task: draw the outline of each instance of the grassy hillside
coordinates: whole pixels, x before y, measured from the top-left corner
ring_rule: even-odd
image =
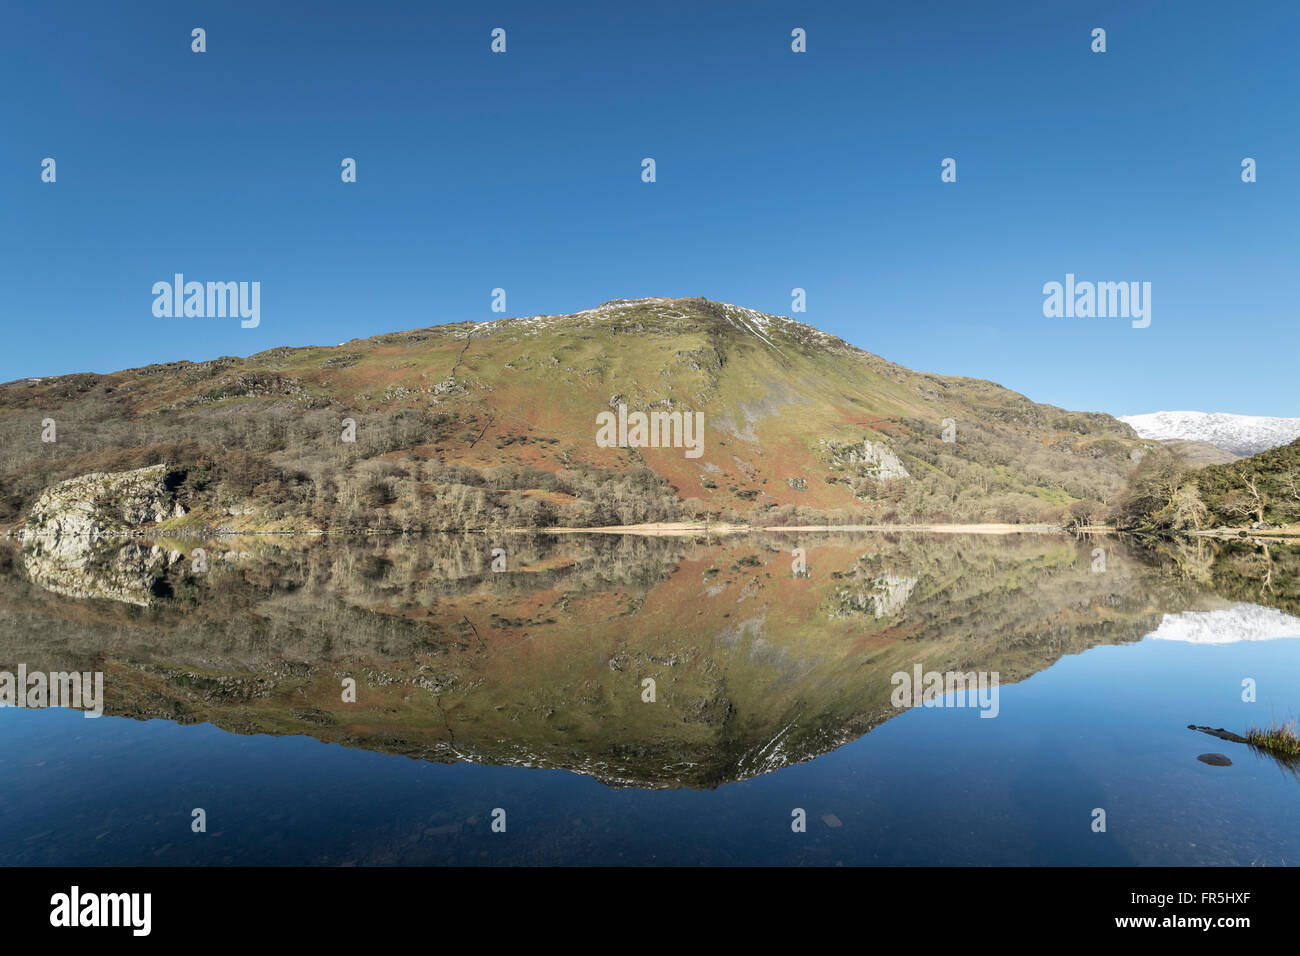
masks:
[[[990,382],[921,373],[893,364],[801,323],[701,299],[618,300],[579,314],[454,324],[378,336],[333,347],[277,348],[251,356],[9,383],[0,390],[0,523],[19,523],[44,487],[78,475],[166,464],[185,514],[161,528],[455,530],[505,526],[594,526],[705,516],[763,520],[1040,521],[1099,513],[1117,498],[1135,451],[1151,446],[1108,415],[1071,412],[1035,402]],[[632,411],[703,412],[703,453],[694,459],[678,448],[600,448],[596,442],[596,415],[624,404]],[[56,441],[41,441],[45,420],[54,420]],[[346,419],[355,422],[355,443],[342,441]]]

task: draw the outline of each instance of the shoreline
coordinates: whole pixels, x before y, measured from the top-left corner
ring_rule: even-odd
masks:
[[[1020,534],[1104,535],[1141,534],[1104,525],[1069,528],[1060,525],[996,523],[755,525],[719,522],[660,522],[643,524],[590,527],[548,527],[482,528],[455,530],[409,531],[379,529],[333,530],[311,529],[230,529],[174,530],[146,528],[81,536],[71,535],[53,537],[85,537],[89,540],[110,539],[204,539],[230,537],[281,537],[414,536],[483,534],[549,535],[606,534],[653,536],[738,535],[761,533],[869,533],[1007,535]],[[1300,526],[1268,529],[1220,528],[1180,532],[1184,537],[1226,540],[1269,538],[1279,540],[1300,540]],[[27,532],[20,527],[0,530],[0,538],[17,542],[51,537],[46,534]]]
[[[1045,533],[1072,533],[1057,525],[1041,524],[912,524],[906,525],[874,524],[779,526],[759,526],[740,524],[718,524],[687,522],[666,522],[645,524],[578,528],[558,527],[538,529],[506,529],[507,533],[552,534],[634,534],[649,536],[695,535],[700,534],[726,535],[760,533],[829,532],[990,534]]]

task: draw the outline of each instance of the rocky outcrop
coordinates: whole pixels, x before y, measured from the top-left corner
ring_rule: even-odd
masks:
[[[900,459],[885,443],[865,439],[859,443],[848,444],[839,442],[822,440],[819,444],[823,447],[823,453],[829,456],[829,463],[832,471],[841,471],[850,475],[885,480],[910,478],[910,474]]]
[[[161,464],[119,473],[93,473],[66,480],[45,489],[34,504],[19,537],[88,538],[135,532],[144,524],[185,515],[185,510],[167,484],[168,466]]]
[[[23,563],[32,582],[54,593],[77,598],[101,598],[145,606],[152,602],[154,586],[168,565],[180,559],[180,552],[167,552],[158,546],[146,547],[135,541],[123,544],[102,539],[137,533],[149,524],[186,514],[168,484],[169,466],[162,464],[125,472],[88,474],[64,481],[45,489],[35,502],[21,531]]]

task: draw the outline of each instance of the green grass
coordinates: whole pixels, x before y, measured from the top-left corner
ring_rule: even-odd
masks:
[[[1300,727],[1294,717],[1282,722],[1276,722],[1266,727],[1251,727],[1246,734],[1246,739],[1253,747],[1285,760],[1290,761],[1300,760]]]

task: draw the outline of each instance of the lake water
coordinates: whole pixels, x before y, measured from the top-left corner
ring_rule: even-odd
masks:
[[[0,557],[0,671],[102,671],[105,716],[92,720],[69,708],[0,708],[0,862],[25,865],[358,864],[882,864],[1283,865],[1300,860],[1300,780],[1291,766],[1247,746],[1187,729],[1190,723],[1242,733],[1300,712],[1300,558],[1295,547],[1247,541],[1162,545],[1051,535],[780,534],[711,539],[610,537],[230,538],[202,543],[206,568],[195,565],[194,542],[106,542],[85,553],[9,548]],[[948,694],[935,706],[898,705],[899,686],[920,673],[999,675],[986,699]],[[192,831],[194,809],[206,814],[206,832]],[[1197,760],[1223,753],[1230,767]]]

